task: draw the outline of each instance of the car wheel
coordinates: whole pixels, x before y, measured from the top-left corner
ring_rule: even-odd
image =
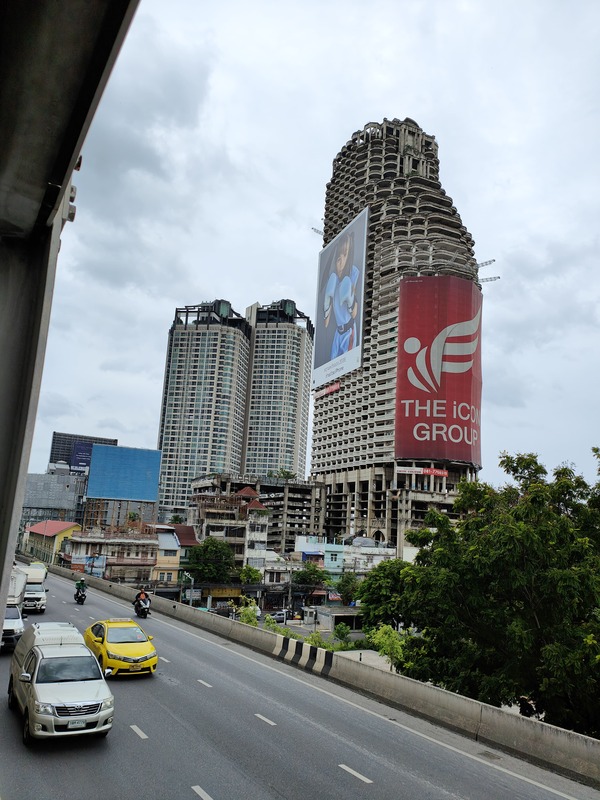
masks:
[[[11,677],[9,682],[8,693],[8,708],[13,711],[16,707],[16,699],[14,695],[13,686],[13,678]]]
[[[29,720],[29,715],[27,709],[24,714],[23,720],[22,737],[23,744],[28,747],[32,746],[34,742],[33,738],[31,734]]]

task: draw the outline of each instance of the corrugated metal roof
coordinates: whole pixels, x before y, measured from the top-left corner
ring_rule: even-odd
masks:
[[[180,546],[179,542],[177,538],[174,533],[168,533],[158,532],[159,550],[178,550]]]

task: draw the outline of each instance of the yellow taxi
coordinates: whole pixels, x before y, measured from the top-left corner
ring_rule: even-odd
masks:
[[[157,653],[151,642],[153,637],[146,634],[138,624],[131,619],[125,618],[113,618],[94,623],[84,631],[84,641],[96,656],[102,670],[112,669],[112,676],[128,674],[153,674],[156,670],[158,659]]]

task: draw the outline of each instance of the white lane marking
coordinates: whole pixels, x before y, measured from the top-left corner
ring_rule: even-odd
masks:
[[[208,688],[213,688],[212,685],[200,679],[197,679],[197,682],[201,683],[203,685]]]
[[[211,796],[207,793],[199,786],[192,786],[192,791],[194,791],[198,796],[202,798],[202,800],[213,800]]]
[[[343,764],[339,764],[338,766],[360,780],[369,784],[374,782],[347,766]]]
[[[165,662],[166,663],[171,663],[170,661],[165,658],[161,656],[159,656],[159,660],[161,660]]]
[[[135,725],[131,725],[130,728],[142,739],[148,739],[148,737],[139,727]]]
[[[275,672],[280,675],[285,674],[291,680],[301,684],[312,691],[318,692],[380,720],[449,751],[466,758],[487,768],[510,776],[518,780],[541,789],[565,800],[579,800],[579,798],[562,792],[542,783],[484,759],[415,729],[365,707],[346,698],[341,697],[323,688],[313,685],[298,677],[284,673],[275,666],[271,666],[243,653],[232,650],[230,643],[223,645],[192,631],[184,631],[190,636],[249,662],[268,670]],[[181,633],[183,629],[170,622],[156,619],[156,621]]]
[[[267,718],[260,714],[256,713],[255,716],[259,719],[263,721],[272,726],[276,726],[278,724],[273,721]]]
[[[180,633],[184,633],[204,643],[220,649],[263,668],[275,672],[279,675],[285,675],[291,680],[301,684],[312,691],[319,692],[337,701],[341,702],[382,721],[466,758],[491,770],[503,773],[525,783],[542,789],[551,794],[566,800],[579,800],[579,798],[552,788],[545,784],[532,779],[473,754],[400,723],[350,700],[339,696],[325,689],[309,683],[298,677],[284,673],[276,666],[265,664],[252,657],[245,654],[231,649],[231,643],[222,645],[209,638],[188,630],[182,629],[181,625],[190,625],[183,620],[177,625],[155,617],[155,622],[162,624]],[[116,600],[108,594],[103,593],[105,600],[121,608],[128,609],[123,603]],[[66,583],[65,579],[58,578]]]

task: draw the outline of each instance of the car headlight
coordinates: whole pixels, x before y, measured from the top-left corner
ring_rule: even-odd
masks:
[[[105,699],[102,703],[101,710],[106,710],[114,708],[114,697],[111,695],[109,698]]]
[[[107,657],[110,659],[121,661],[128,660],[119,654],[111,652],[112,651],[107,651]]]
[[[157,655],[156,651],[155,650],[150,653],[144,656],[143,659],[145,661],[152,659]]]
[[[35,713],[37,714],[54,715],[54,708],[52,704],[37,702],[39,701],[35,701],[34,706]]]
[[[143,662],[153,658],[156,656],[156,651],[142,656],[136,657],[130,657],[120,654],[114,654],[107,650],[107,655],[110,659],[117,660],[123,663],[129,663],[134,664]]]

